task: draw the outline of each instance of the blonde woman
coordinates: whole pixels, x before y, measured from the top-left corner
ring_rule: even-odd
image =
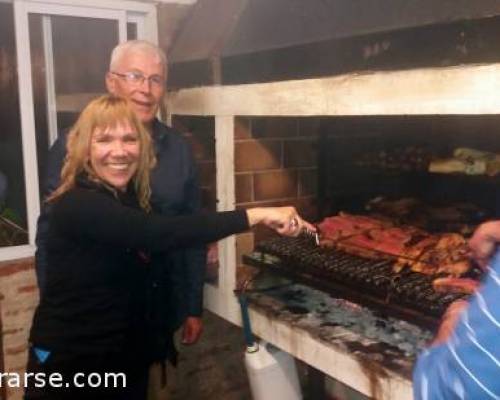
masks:
[[[147,345],[146,318],[148,255],[150,251],[169,251],[179,247],[211,242],[263,223],[281,234],[295,236],[303,229],[315,230],[313,226],[302,220],[293,207],[263,208],[173,217],[155,215],[149,212],[149,173],[155,162],[149,136],[125,100],[107,94],[91,102],[84,110],[69,135],[67,153],[61,176],[61,185],[47,198],[50,205],[50,229],[47,236],[47,283],[44,295],[35,313],[30,337],[31,345],[27,372],[49,374],[62,373],[64,384],[60,387],[28,385],[25,399],[83,398],[93,397],[131,400],[145,398],[148,364],[146,360]],[[89,373],[125,373],[126,387],[78,387],[75,376],[84,380]]]

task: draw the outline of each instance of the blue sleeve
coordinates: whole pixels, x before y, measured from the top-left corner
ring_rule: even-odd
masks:
[[[453,333],[445,343],[425,350],[418,358],[413,377],[414,396],[415,400],[466,399],[500,399],[500,308],[497,303],[500,296],[500,254],[497,254],[492,261],[492,265],[489,269],[484,283],[476,294],[471,297],[469,305],[462,313]]]
[[[46,196],[56,189],[59,185],[60,181],[60,176],[62,168],[66,154],[66,142],[67,132],[63,132],[63,133],[59,135],[49,151],[49,154],[45,178],[44,191],[44,196]]]
[[[47,167],[44,178],[43,193],[44,198],[59,186],[60,179],[60,175],[66,152],[66,133],[61,133],[58,137],[50,149],[48,158]],[[48,231],[48,206],[42,203],[41,212],[37,222],[37,230],[35,240],[36,246],[35,263],[35,267],[40,294],[42,295],[46,282],[47,259],[45,239]]]
[[[184,253],[185,267],[183,270],[185,274],[184,282],[186,297],[186,307],[185,311],[187,316],[194,316],[198,317],[202,315],[203,305],[203,290],[205,278],[207,248],[206,244],[201,246],[193,247],[186,249]],[[201,211],[201,194],[196,165],[190,149],[185,153],[190,163],[190,174],[189,179],[186,183],[186,213],[191,214]]]

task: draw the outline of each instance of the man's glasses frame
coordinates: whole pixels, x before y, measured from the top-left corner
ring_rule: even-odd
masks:
[[[139,72],[131,71],[123,73],[113,72],[115,71],[109,71],[113,74],[123,79],[127,82],[131,84],[139,86],[143,84],[147,80],[150,85],[160,87],[164,85],[164,78],[159,75],[154,75],[147,77],[143,75],[143,74]]]

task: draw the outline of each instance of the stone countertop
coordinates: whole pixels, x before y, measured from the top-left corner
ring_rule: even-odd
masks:
[[[256,290],[247,293],[250,302],[252,327],[255,333],[310,365],[339,380],[366,395],[380,399],[406,400],[411,398],[411,372],[416,355],[432,337],[431,332],[401,320],[381,317],[369,309],[303,285],[282,281],[278,284],[265,278],[257,281]]]

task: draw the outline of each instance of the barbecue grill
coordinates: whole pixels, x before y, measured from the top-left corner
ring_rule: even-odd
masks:
[[[254,252],[244,257],[244,261],[248,264],[287,276],[295,280],[329,292],[336,297],[341,297],[368,306],[383,315],[388,315],[406,320],[427,328],[435,328],[442,314],[450,303],[465,295],[456,293],[437,293],[432,286],[432,282],[435,277],[408,270],[395,273],[393,269],[395,261],[390,259],[374,260],[346,253],[340,250],[320,248],[311,239],[303,236],[295,238],[273,238],[259,243]]]
[[[426,117],[412,119],[413,128],[402,118],[392,118],[389,127],[387,119],[374,117],[369,118],[369,125],[360,124],[360,118],[337,118],[335,123],[322,126],[318,145],[317,198],[317,221],[343,212],[360,215],[375,211],[366,207],[376,199],[388,199],[415,198],[425,204],[451,207],[455,204],[474,204],[480,212],[465,213],[462,220],[445,220],[446,213],[435,213],[416,212],[408,215],[418,217],[415,223],[406,216],[382,214],[384,218],[394,222],[394,226],[402,225],[415,226],[431,234],[455,231],[456,227],[467,226],[470,233],[481,221],[499,216],[499,180],[495,177],[428,173],[428,161],[442,154],[451,154],[455,146],[481,147],[482,136],[477,134],[468,138],[442,135],[429,136],[423,133],[430,131]],[[432,329],[437,326],[442,315],[450,303],[466,295],[458,293],[437,293],[431,284],[440,274],[428,275],[405,268],[395,273],[396,257],[381,253],[372,258],[345,252],[338,248],[318,247],[309,237],[274,238],[258,242],[254,252],[243,259],[247,264],[288,276],[294,280],[327,291],[336,297],[343,298],[365,305],[384,316],[396,317]],[[477,271],[470,271],[471,276],[477,277]]]

